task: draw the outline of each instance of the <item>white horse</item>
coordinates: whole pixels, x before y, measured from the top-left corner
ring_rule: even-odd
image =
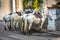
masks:
[[[31,28],[33,23],[38,24],[40,24],[42,16],[39,12],[35,10],[33,13],[24,14],[22,17],[24,21],[24,22],[23,32],[25,33],[29,32]],[[28,27],[27,28],[27,26],[28,26]]]
[[[10,28],[10,24],[11,18],[12,13],[9,14],[4,16],[3,19],[5,23],[4,29],[7,30],[11,29]]]
[[[17,30],[14,28],[19,28],[20,23],[21,19],[22,19],[21,14],[20,12],[16,12],[18,13],[13,13],[11,16],[11,29],[13,30]]]
[[[11,13],[7,15],[4,16],[3,19],[5,22],[5,28],[4,26],[5,30],[10,30],[8,29],[14,30],[16,30],[14,29],[20,26],[19,24],[22,24],[20,23],[21,19],[20,21],[21,17],[21,16],[20,12],[16,12],[18,13]]]

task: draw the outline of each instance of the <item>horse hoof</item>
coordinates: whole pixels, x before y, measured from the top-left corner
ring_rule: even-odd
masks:
[[[11,27],[8,27],[9,30],[11,30]]]
[[[15,29],[11,29],[11,31],[15,31]]]
[[[26,33],[23,33],[23,35],[26,35]]]
[[[5,26],[4,29],[5,30],[7,30]]]
[[[31,35],[32,35],[32,33],[28,33]]]
[[[32,35],[32,33],[33,32],[29,31],[29,34]]]
[[[43,28],[39,28],[40,32],[42,29]]]

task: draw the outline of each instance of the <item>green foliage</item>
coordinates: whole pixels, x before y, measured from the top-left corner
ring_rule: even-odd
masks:
[[[28,7],[28,0],[23,0],[24,9]]]
[[[40,3],[42,3],[42,0],[33,0],[33,8],[39,10],[40,10]]]
[[[43,3],[42,0],[32,0],[33,2],[33,8],[39,10],[40,10],[40,3]],[[24,0],[23,5],[24,3],[24,9],[28,7],[28,0]]]

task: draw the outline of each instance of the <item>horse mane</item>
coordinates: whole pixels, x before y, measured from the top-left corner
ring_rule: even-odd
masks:
[[[20,16],[21,16],[21,12],[15,12]]]

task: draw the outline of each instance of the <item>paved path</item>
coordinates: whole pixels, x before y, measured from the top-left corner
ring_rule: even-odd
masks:
[[[60,37],[59,36],[55,36],[47,33],[44,33],[40,35],[39,33],[34,33],[31,35],[24,35],[20,33],[22,32],[18,31],[12,31],[14,32],[10,31],[6,31],[2,28],[4,27],[4,22],[0,22],[0,40],[60,40]]]

